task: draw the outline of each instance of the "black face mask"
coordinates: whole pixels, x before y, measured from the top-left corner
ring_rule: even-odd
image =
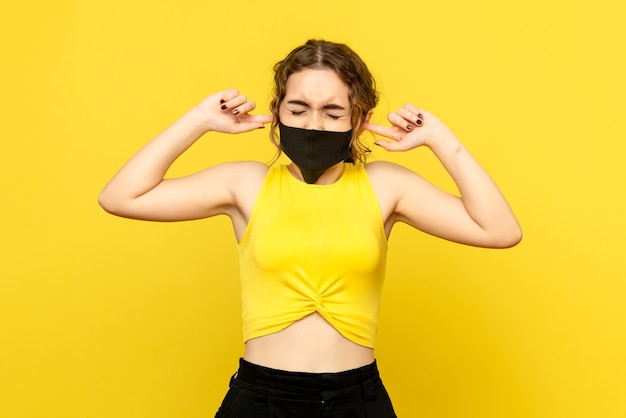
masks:
[[[311,184],[315,183],[323,173],[331,167],[342,161],[347,160],[350,156],[350,142],[352,135],[352,130],[345,132],[339,132],[312,130],[290,127],[286,126],[279,122],[280,144],[282,150],[300,170],[306,183]]]

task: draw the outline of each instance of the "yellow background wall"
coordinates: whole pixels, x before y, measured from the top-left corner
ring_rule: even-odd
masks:
[[[272,65],[294,47],[313,36],[348,43],[367,61],[384,93],[373,119],[384,123],[386,113],[411,100],[445,120],[501,185],[524,227],[525,239],[517,248],[503,251],[476,249],[444,242],[401,226],[392,235],[377,354],[384,378],[400,417],[618,418],[626,416],[626,275],[625,258],[626,168],[624,9],[620,2],[455,0],[379,2],[320,0],[314,2],[246,1],[0,1],[0,133],[2,162],[0,166],[0,416],[4,418],[213,417],[242,351],[236,244],[227,218],[170,224],[134,222],[106,215],[95,202],[99,190],[133,152],[206,95],[227,87],[238,87],[267,110]],[[269,160],[274,153],[263,131],[241,136],[206,136],[172,168],[173,176],[231,159]],[[403,163],[445,188],[453,187],[427,150],[389,155],[377,148],[371,157]]]

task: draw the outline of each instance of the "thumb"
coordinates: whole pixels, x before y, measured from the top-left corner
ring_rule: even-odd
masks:
[[[373,143],[389,152],[402,151],[400,144],[396,141],[394,141],[377,140]]]
[[[242,133],[252,131],[257,129],[261,129],[265,128],[265,124],[258,122],[238,122],[234,130],[234,133]]]

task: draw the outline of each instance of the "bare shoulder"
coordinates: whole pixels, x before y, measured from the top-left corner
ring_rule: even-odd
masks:
[[[219,170],[218,174],[224,184],[226,184],[235,201],[235,205],[242,204],[246,205],[245,201],[249,200],[249,197],[257,195],[268,173],[269,169],[268,165],[257,161],[236,161],[223,163],[213,167],[209,170]]]
[[[418,174],[407,168],[392,162],[384,161],[376,161],[365,164],[366,171],[373,185],[384,183],[386,188],[395,185],[401,186],[405,182],[417,178],[421,178]]]
[[[232,205],[227,213],[230,217],[232,222],[237,240],[240,241],[245,231],[253,209],[256,199],[260,192],[269,171],[269,166],[263,163],[254,161],[243,161],[239,162],[224,163],[222,166],[227,172],[229,189],[232,201]]]
[[[397,201],[406,197],[414,196],[412,197],[424,196],[424,194],[434,192],[437,188],[423,177],[410,169],[395,163],[384,161],[378,161],[366,164],[366,170],[373,186],[377,193],[386,193],[388,197]]]
[[[216,165],[215,167],[221,167],[225,170],[233,172],[233,174],[239,173],[246,176],[260,176],[264,177],[267,173],[269,169],[268,165],[265,164],[258,161],[233,161],[231,162],[227,162]]]
[[[365,164],[365,168],[373,188],[379,201],[385,222],[386,230],[390,231],[392,225],[396,222],[400,220],[404,221],[403,208],[406,204],[405,202],[410,199],[414,202],[424,202],[423,197],[432,192],[433,186],[418,174],[411,170],[398,164],[386,161],[378,161]]]
[[[235,190],[243,187],[243,188],[263,182],[268,172],[269,168],[266,164],[256,161],[236,161],[221,163],[206,170],[208,171],[212,171],[221,178],[224,184],[228,184],[231,190]]]
[[[372,162],[365,163],[365,168],[367,172],[370,177],[374,176],[376,177],[392,175],[399,170],[407,170],[407,169],[397,164],[387,161],[376,161]]]
[[[396,221],[396,210],[404,192],[407,188],[407,176],[417,175],[406,168],[394,163],[386,161],[376,161],[365,164],[365,168],[380,205],[387,233],[389,233],[393,225]]]

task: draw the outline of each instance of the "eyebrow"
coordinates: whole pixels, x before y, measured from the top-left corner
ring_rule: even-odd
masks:
[[[323,106],[322,108],[326,110],[346,110],[344,107],[336,104],[331,103]],[[305,107],[310,107],[308,103],[304,101],[300,100],[291,100],[286,103],[302,106]]]

